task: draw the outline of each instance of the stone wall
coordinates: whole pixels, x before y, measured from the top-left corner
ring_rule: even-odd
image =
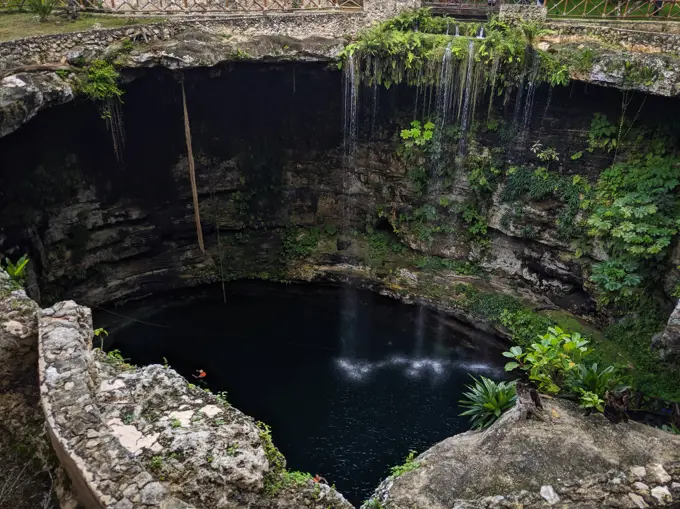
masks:
[[[597,38],[608,44],[622,47],[629,50],[647,53],[664,53],[676,56],[680,55],[680,34],[655,30],[646,23],[630,23],[623,26],[611,24],[582,22],[570,20],[549,20],[546,25],[560,36],[586,39],[587,38]]]
[[[521,20],[528,21],[534,21],[541,22],[546,20],[547,14],[547,8],[542,6],[515,4],[504,4],[501,5],[499,13],[499,18],[504,21],[517,21]]]
[[[355,12],[347,11],[315,11],[279,13],[250,13],[227,15],[216,17],[183,18],[137,26],[106,29],[96,29],[87,31],[25,38],[0,43],[0,71],[26,65],[64,62],[69,49],[84,48],[93,53],[101,52],[113,43],[127,37],[139,41],[167,40],[175,38],[188,30],[198,30],[230,36],[241,35],[250,36],[273,35],[303,38],[311,36],[337,38],[351,35],[375,22],[394,16],[402,10],[420,5],[417,0],[367,0],[362,11]]]
[[[312,509],[351,509],[342,496],[328,486],[308,481],[288,482],[284,472],[273,464],[261,431],[252,420],[221,399],[190,384],[170,368],[156,365],[138,369],[128,365],[118,357],[92,350],[92,326],[90,310],[68,300],[41,311],[39,319],[39,364],[41,402],[52,444],[78,493],[79,501],[88,509],[145,509],[157,507],[167,509],[228,509],[257,507],[263,509],[296,509],[303,506]]]

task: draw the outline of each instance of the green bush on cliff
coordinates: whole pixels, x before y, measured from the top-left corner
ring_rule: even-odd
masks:
[[[80,84],[80,91],[90,99],[101,104],[103,117],[111,115],[107,104],[114,99],[119,101],[124,92],[118,85],[119,74],[111,63],[104,60],[94,60],[90,66],[86,69],[86,73]]]
[[[467,409],[460,414],[462,416],[469,416],[474,429],[483,429],[488,427],[492,424],[501,416],[503,412],[513,407],[516,401],[516,391],[515,382],[495,382],[487,378],[482,376],[478,379],[471,375],[475,384],[466,386],[467,390],[463,395],[464,397],[459,402],[462,407]]]

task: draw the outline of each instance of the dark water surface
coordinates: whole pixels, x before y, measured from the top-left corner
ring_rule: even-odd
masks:
[[[190,299],[141,303],[115,312],[162,326],[153,326],[125,320],[102,313],[96,317],[98,327],[108,320],[112,345],[137,364],[161,363],[164,356],[173,368],[188,378],[197,368],[207,371],[207,381],[212,391],[228,391],[229,401],[242,411],[272,426],[274,442],[288,459],[288,468],[323,475],[356,505],[368,497],[393,465],[401,463],[411,449],[421,452],[442,439],[469,428],[467,419],[459,417],[458,401],[471,373],[502,378],[502,345],[489,338],[460,330],[460,324],[438,313],[366,292],[343,288],[250,283],[229,285],[226,306],[220,293]]]

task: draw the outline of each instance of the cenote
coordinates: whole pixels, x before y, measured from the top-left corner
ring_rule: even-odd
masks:
[[[229,402],[247,414],[272,426],[274,441],[286,457],[289,468],[323,476],[356,505],[368,497],[393,465],[401,464],[411,449],[420,453],[442,439],[470,428],[467,418],[459,416],[458,402],[471,374],[502,378],[502,344],[495,339],[467,329],[464,325],[443,314],[415,305],[409,305],[369,292],[350,288],[312,285],[280,285],[252,282],[227,284],[225,304],[219,287],[197,295],[187,294],[116,310],[117,316],[102,312],[95,316],[98,323],[109,324],[111,346],[135,364],[168,363],[191,382],[198,369],[206,371],[206,383],[213,392],[227,391]]]

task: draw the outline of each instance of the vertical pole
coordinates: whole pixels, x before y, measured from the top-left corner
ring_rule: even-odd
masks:
[[[192,146],[190,127],[185,92],[184,83],[182,80],[181,83],[183,105],[184,123],[185,137],[187,149],[187,155],[189,172],[192,191],[194,213],[195,219],[198,242],[199,247],[202,253],[205,253],[204,243],[201,224],[198,197],[195,174],[195,169]]]

